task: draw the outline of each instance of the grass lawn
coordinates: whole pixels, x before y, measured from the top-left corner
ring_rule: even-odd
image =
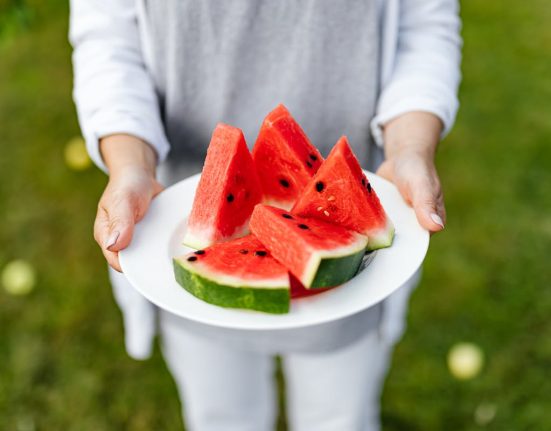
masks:
[[[456,127],[440,148],[438,162],[447,198],[449,222],[445,232],[432,240],[423,280],[412,299],[407,334],[397,348],[383,397],[384,430],[551,430],[551,319],[551,120],[551,9],[545,0],[525,2],[462,1],[465,41],[461,108]],[[79,133],[71,95],[70,49],[67,40],[67,7],[65,2],[0,0],[0,234],[0,268],[13,259],[26,259],[37,271],[37,286],[28,296],[12,296],[0,288],[0,430],[181,430],[176,390],[157,349],[151,361],[135,362],[123,350],[121,318],[108,285],[105,264],[91,234],[96,204],[107,178],[96,169],[77,172],[66,167],[62,152],[67,141]],[[446,356],[451,346],[460,341],[474,342],[484,350],[486,361],[480,376],[468,381],[456,381],[447,369]],[[474,413],[485,409],[496,413],[476,422]]]

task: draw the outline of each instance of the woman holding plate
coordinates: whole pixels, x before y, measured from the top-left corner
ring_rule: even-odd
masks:
[[[115,295],[124,315],[127,349],[132,358],[148,358],[158,316],[164,356],[180,391],[189,428],[196,431],[271,430],[274,424],[273,354],[281,354],[287,386],[289,424],[292,430],[379,430],[379,397],[393,347],[402,333],[407,300],[417,280],[413,279],[381,304],[332,324],[260,337],[197,325],[157,308],[139,295],[119,272],[118,252],[130,244],[134,226],[144,216],[153,197],[165,186],[200,171],[211,132],[218,121],[241,127],[249,144],[253,143],[262,117],[280,102],[286,105],[324,155],[342,133],[346,133],[364,167],[393,181],[407,202],[412,205],[421,225],[433,233],[443,230],[446,218],[443,197],[434,161],[437,145],[453,124],[458,106],[456,94],[460,78],[460,22],[456,0],[267,1],[247,0],[216,1],[72,0],[70,38],[74,48],[74,93],[79,119],[91,157],[110,177],[99,204],[94,234],[110,266]]]

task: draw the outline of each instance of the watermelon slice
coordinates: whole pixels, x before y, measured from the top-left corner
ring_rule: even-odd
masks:
[[[339,285],[349,280],[357,273],[367,246],[367,237],[358,233],[340,226],[311,218],[305,218],[293,215],[284,210],[260,204],[256,206],[251,217],[250,226],[252,232],[266,247],[278,261],[282,263],[306,288],[319,288]]]
[[[207,247],[215,243],[229,240],[246,235],[248,231],[248,222],[254,206],[262,200],[262,193],[251,155],[246,145],[242,131],[237,128],[223,124],[218,124],[213,133],[207,154],[202,174],[197,189],[184,240],[184,244],[190,247],[199,249]]]
[[[289,309],[290,296],[288,272],[253,235],[249,235],[229,242],[220,243],[205,249],[196,251],[180,257],[173,260],[176,280],[185,289],[198,298],[206,302],[223,307],[248,309],[277,314],[287,313]]]
[[[347,138],[342,136],[316,174],[309,183],[293,208],[291,213],[305,217],[311,217],[337,224],[365,235],[369,237],[368,249],[373,250],[390,246],[394,236],[394,227],[384,210],[374,190],[363,172],[357,159],[349,146]]]
[[[290,289],[290,295],[292,300],[307,297],[316,296],[329,290],[331,290],[335,287],[320,288],[310,289],[305,288],[299,280],[291,273],[289,273]]]
[[[264,203],[286,209],[290,209],[308,182],[320,166],[323,159],[318,150],[312,145],[304,132],[288,111],[285,106],[279,105],[265,118],[262,125],[252,153],[264,195]]]

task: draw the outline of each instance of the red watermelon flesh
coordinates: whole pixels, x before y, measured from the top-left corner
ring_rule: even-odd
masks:
[[[190,293],[202,300],[212,304],[225,307],[249,309],[271,313],[287,313],[290,301],[288,270],[273,258],[264,245],[253,235],[248,235],[231,241],[216,244],[203,250],[198,250],[174,259],[174,268],[176,281]]]
[[[264,119],[259,134],[252,152],[253,159],[258,173],[264,195],[264,202],[278,207],[287,209],[291,208],[308,182],[320,166],[323,159],[320,153],[312,144],[302,129],[284,106],[280,104]]]
[[[200,180],[197,188],[191,213],[188,222],[184,243],[193,248],[204,248],[218,242],[227,241],[248,234],[248,222],[254,206],[262,200],[262,192],[251,155],[247,147],[242,131],[237,128],[223,124],[218,124],[213,133]]]
[[[347,281],[357,273],[367,246],[367,237],[358,233],[340,226],[311,218],[305,218],[293,215],[284,210],[266,205],[257,205],[251,217],[250,226],[252,232],[277,260],[281,263],[307,288],[315,288],[337,286]]]
[[[290,293],[291,299],[298,299],[300,298],[314,296],[327,291],[333,289],[333,287],[324,288],[310,289],[305,288],[299,280],[291,273],[289,273],[290,289]]]
[[[377,195],[363,172],[357,159],[350,148],[347,138],[342,136],[316,174],[309,183],[292,209],[292,213],[305,217],[311,217],[337,224],[365,235],[369,237],[368,249],[371,250],[391,246],[394,234],[394,227],[382,206]]]

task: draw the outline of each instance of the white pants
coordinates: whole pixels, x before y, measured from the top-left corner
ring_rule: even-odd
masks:
[[[276,418],[276,403],[274,381],[274,361],[272,355],[264,352],[236,348],[193,333],[178,323],[179,319],[165,312],[160,313],[160,322],[163,354],[178,387],[187,426],[190,431],[273,431]],[[370,331],[366,336],[346,347],[329,353],[317,354],[286,354],[282,359],[286,385],[286,400],[289,425],[292,431],[379,431],[379,400],[383,382],[387,370],[391,348],[379,335],[378,331]]]
[[[322,329],[331,338],[337,337],[343,340],[342,347],[332,347],[327,351],[301,351],[300,346],[307,344],[308,333],[299,331],[270,338],[256,335],[250,342],[240,343],[241,337],[219,330],[206,329],[162,310],[158,312],[163,355],[178,387],[188,431],[273,431],[275,422],[276,408],[273,352],[268,347],[274,342],[287,346],[282,356],[286,387],[287,414],[290,431],[379,431],[379,400],[393,348],[404,331],[408,298],[419,280],[419,272],[401,288],[385,301],[382,317],[379,324],[351,343],[346,340],[347,329],[353,330],[359,325],[372,326],[371,317],[350,319],[351,325],[339,327],[346,333],[337,334],[331,331],[331,326]],[[136,292],[123,275],[112,271],[111,276],[117,302],[123,311],[127,351],[133,358],[144,359],[149,355],[149,345],[154,334],[154,307]]]

